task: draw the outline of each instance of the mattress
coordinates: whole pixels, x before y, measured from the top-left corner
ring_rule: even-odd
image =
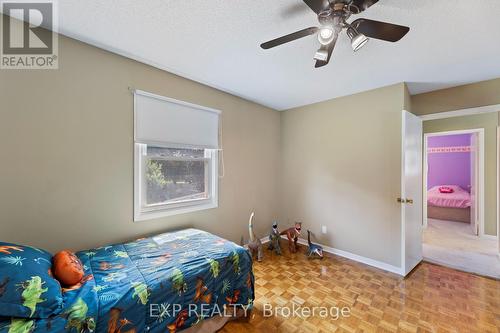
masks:
[[[471,197],[469,193],[458,186],[452,185],[447,185],[445,186],[453,188],[454,192],[452,193],[440,193],[439,188],[441,186],[436,186],[427,191],[427,196],[428,206],[451,208],[469,208],[471,205]]]
[[[427,210],[427,214],[428,218],[436,219],[439,220],[454,221],[467,223],[471,223],[471,212],[470,208],[454,208],[442,207],[428,206]]]
[[[254,281],[251,256],[245,249],[231,242],[206,232],[194,229],[186,229],[149,238],[140,239],[133,242],[102,247],[76,253],[84,265],[85,272],[84,283],[64,292],[64,309],[62,314],[46,319],[33,319],[21,320],[13,318],[0,318],[0,333],[11,333],[13,328],[20,332],[122,332],[126,333],[143,332],[178,332],[194,326],[208,318],[219,316],[230,316],[234,310],[251,310],[254,298]]]

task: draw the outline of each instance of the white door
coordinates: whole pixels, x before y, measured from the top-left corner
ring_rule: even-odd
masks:
[[[422,228],[423,214],[422,161],[423,151],[422,124],[422,120],[418,117],[406,111],[403,111],[402,120],[402,142],[403,146],[402,159],[402,188],[400,202],[401,200],[402,220],[402,266],[403,274],[406,275],[422,260]]]
[[[471,150],[471,189],[470,187],[471,195],[471,208],[470,212],[471,216],[471,230],[473,234],[477,236],[479,233],[479,220],[478,197],[479,171],[478,167],[479,163],[479,150],[477,133],[473,133],[471,136],[471,144],[470,142]]]

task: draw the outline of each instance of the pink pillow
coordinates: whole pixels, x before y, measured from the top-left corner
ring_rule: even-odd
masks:
[[[441,186],[440,188],[439,186],[439,192],[442,193],[447,194],[454,193],[454,192],[453,188],[445,186]]]

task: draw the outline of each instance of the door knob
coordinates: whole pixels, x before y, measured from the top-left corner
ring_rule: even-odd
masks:
[[[414,202],[414,200],[412,199],[406,199],[406,203],[409,204],[413,204]]]
[[[405,204],[403,203],[409,204],[413,204],[414,202],[414,200],[413,199],[409,199],[397,198],[397,202],[400,203]]]

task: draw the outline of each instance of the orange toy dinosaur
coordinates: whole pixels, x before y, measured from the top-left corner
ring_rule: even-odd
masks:
[[[294,227],[292,227],[281,232],[280,235],[286,235],[288,240],[288,244],[290,253],[296,253],[297,251],[297,247],[298,237],[300,236],[301,230],[301,222],[296,222]]]

